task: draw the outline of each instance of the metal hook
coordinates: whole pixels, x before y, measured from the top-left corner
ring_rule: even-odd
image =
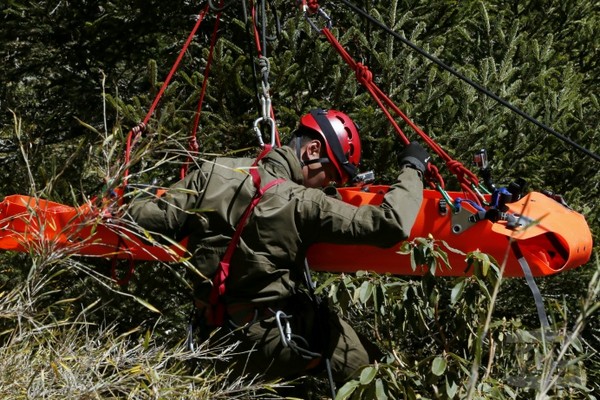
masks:
[[[275,147],[276,139],[276,129],[275,122],[272,118],[268,117],[269,118],[258,117],[254,122],[254,130],[258,140],[261,147],[265,146],[263,139],[261,129],[260,131],[259,125],[261,122],[270,124],[270,143],[272,147]]]
[[[291,341],[291,337],[292,333],[291,328],[289,321],[290,316],[286,315],[283,311],[280,310],[275,313],[275,318],[279,331],[281,340],[284,347],[288,347]],[[285,327],[282,323],[282,319],[285,319]]]
[[[319,7],[317,12],[317,16],[320,17],[325,20],[325,26],[327,29],[331,29],[333,25],[332,19],[331,18],[323,9]],[[311,19],[309,15],[308,8],[305,8],[304,14],[305,18],[314,30],[320,33],[322,32],[322,28],[317,27],[316,23]]]

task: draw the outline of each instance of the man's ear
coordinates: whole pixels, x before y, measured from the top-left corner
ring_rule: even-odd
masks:
[[[310,142],[306,144],[305,150],[305,154],[308,160],[316,159],[320,158],[321,150],[321,142],[318,140],[311,140]]]

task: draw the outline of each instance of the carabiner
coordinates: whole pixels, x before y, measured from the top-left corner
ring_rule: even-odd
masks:
[[[259,142],[260,147],[264,147],[265,145],[259,125],[262,122],[270,124],[270,143],[272,147],[275,147],[276,139],[276,129],[275,122],[272,118],[268,117],[269,118],[258,117],[254,122],[254,130],[256,135]]]
[[[289,347],[291,341],[291,337],[292,333],[291,328],[289,321],[291,317],[284,313],[284,312],[280,310],[275,313],[275,319],[279,330],[281,341],[284,347]],[[285,328],[282,323],[282,319],[285,319]]]
[[[331,17],[321,8],[319,7],[315,13],[316,13],[318,17],[320,17],[325,20],[325,26],[327,29],[331,29],[333,24]],[[320,33],[322,32],[322,28],[317,27],[316,23],[310,18],[309,13],[309,7],[305,6],[304,9],[304,14],[305,18],[311,26],[316,32]]]
[[[276,139],[276,126],[275,122],[271,116],[271,100],[268,94],[261,96],[261,106],[262,116],[258,118],[254,121],[254,130],[256,134],[260,146],[264,147],[264,143],[261,130],[260,131],[259,125],[261,122],[270,124],[270,143],[272,147],[275,147]]]

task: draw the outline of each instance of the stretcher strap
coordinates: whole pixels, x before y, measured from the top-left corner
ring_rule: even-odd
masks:
[[[521,251],[517,242],[513,241],[511,244],[512,249],[522,269],[528,285],[533,295],[539,319],[543,330],[549,329],[549,322],[545,308],[543,298],[534,278],[528,263]]]

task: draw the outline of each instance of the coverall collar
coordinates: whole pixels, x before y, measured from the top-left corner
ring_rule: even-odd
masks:
[[[285,146],[283,147],[275,148],[264,157],[262,164],[266,171],[267,171],[277,178],[282,178],[290,180],[301,185],[304,183],[304,177],[302,173],[302,168],[294,150],[289,147]]]

